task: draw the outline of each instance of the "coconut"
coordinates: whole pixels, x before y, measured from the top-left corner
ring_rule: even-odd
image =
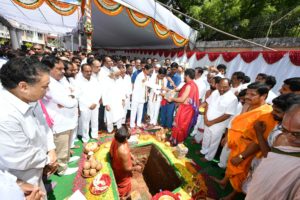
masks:
[[[90,174],[91,176],[95,176],[97,173],[96,169],[90,169],[89,175]]]
[[[87,160],[84,164],[83,168],[86,170],[90,169],[91,167],[91,166],[90,162],[87,162]]]
[[[97,172],[98,171],[102,169],[102,164],[100,163],[98,163],[96,167]]]
[[[97,162],[95,161],[91,161],[91,169],[96,169],[97,166]]]
[[[90,170],[85,170],[84,168],[83,173],[83,175],[86,176],[90,176]]]

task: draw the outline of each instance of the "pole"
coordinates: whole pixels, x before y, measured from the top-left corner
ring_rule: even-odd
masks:
[[[86,0],[85,11],[86,18],[86,22],[84,23],[87,23],[92,24],[91,15],[91,0]],[[92,34],[86,34],[87,38],[87,52],[91,52],[92,50]]]

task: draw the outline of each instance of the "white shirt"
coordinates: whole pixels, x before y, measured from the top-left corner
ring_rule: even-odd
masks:
[[[5,171],[0,170],[0,189],[1,199],[5,199],[10,200],[8,199],[20,200],[24,200],[25,198],[24,193],[16,182],[17,180],[17,178],[13,175]]]
[[[98,74],[98,80],[100,80],[100,82],[103,81],[105,81],[106,77],[107,79],[108,77],[113,70],[112,69],[111,67],[110,69],[105,66],[102,66]]]
[[[99,107],[99,101],[101,97],[101,89],[99,85],[99,84],[95,78],[91,76],[90,80],[88,80],[82,76],[83,77],[78,77],[78,79],[76,79],[76,87],[79,93],[79,98],[78,96],[79,104],[79,109],[83,111],[84,110],[88,110],[91,105],[96,104],[96,108],[95,109]]]
[[[73,108],[65,109],[65,113],[66,112],[70,113],[68,115],[74,124],[73,123],[72,128],[74,125],[74,129],[78,124],[78,97],[79,95],[77,89],[76,90],[75,79],[70,77],[68,81],[65,77],[60,81],[62,83],[69,92],[68,96],[69,95],[70,95],[74,96],[76,100],[76,104]]]
[[[163,87],[167,87],[167,80],[166,78],[162,79],[158,79],[156,73],[156,76],[151,79],[150,84],[150,85],[152,88],[149,95],[149,101],[154,102],[160,102],[162,101],[162,97],[161,95],[162,93],[161,88]]]
[[[43,99],[43,102],[46,108],[49,115],[53,120],[53,125],[52,129],[54,134],[61,133],[65,131],[71,130],[75,128],[74,121],[74,109],[78,104],[77,100],[76,99],[71,97],[71,93],[70,89],[65,87],[63,79],[59,81],[55,80],[54,78],[50,77],[49,89]],[[64,107],[59,107],[62,106]]]
[[[268,95],[266,101],[267,104],[272,105],[273,105],[273,104],[272,100],[278,96],[271,90],[269,90]]]
[[[231,89],[230,89],[233,94],[238,95],[238,93],[242,90],[242,86],[244,85],[240,84],[239,86],[234,88],[235,87],[231,87]]]
[[[145,75],[143,71],[142,72],[138,74],[134,84],[132,96],[132,102],[145,103],[147,99],[148,95],[147,86],[148,83],[149,85],[149,77]],[[146,80],[144,83],[143,80]]]
[[[220,94],[218,90],[216,90],[212,92],[212,94],[205,100],[208,104],[207,115],[207,119],[209,120],[213,120],[225,114],[227,114],[233,116],[236,112],[236,111],[238,104],[238,100],[236,96],[229,90],[225,94],[221,95]],[[224,121],[217,124],[218,125],[227,127],[226,126],[228,125],[230,118],[228,118],[228,119]]]
[[[124,78],[120,77],[121,85],[123,89],[125,92],[125,97],[126,95],[125,102],[125,107],[128,111],[130,108],[130,95],[132,95],[132,86],[131,79],[129,75],[125,74]]]
[[[200,98],[203,102],[204,100],[207,89],[206,83],[205,83],[203,79],[201,79],[201,77],[199,78],[194,80],[194,81],[196,84],[198,88],[199,96],[199,100]]]
[[[106,106],[108,105],[110,107],[110,111],[105,110],[107,124],[115,123],[116,122],[124,117],[124,113],[123,100],[125,101],[126,96],[126,92],[123,87],[122,84],[123,83],[120,78],[116,79],[116,80],[109,78],[106,82],[106,87],[103,93],[102,97],[103,105]]]
[[[0,145],[1,149],[0,154],[0,169],[5,170],[17,177],[17,178],[35,185],[42,185],[42,172],[45,165],[49,163],[49,159],[47,155],[47,151],[55,149],[55,146],[53,140],[53,135],[45,120],[40,104],[36,102],[28,104],[24,102],[14,95],[5,89],[2,89],[0,93]]]

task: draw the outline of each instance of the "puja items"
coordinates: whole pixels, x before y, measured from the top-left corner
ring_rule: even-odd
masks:
[[[183,144],[179,144],[176,146],[175,155],[178,159],[184,158],[188,152],[188,148]]]
[[[89,144],[88,142],[84,148],[84,153],[88,154],[90,152],[95,152],[99,150],[99,146],[98,143],[94,142],[89,142]]]
[[[154,197],[153,195],[152,200],[180,200],[180,195],[178,194],[173,194],[172,192],[168,191],[163,191],[159,193],[157,193]]]
[[[93,155],[93,152],[90,152],[88,156],[88,158],[84,163],[82,172],[82,176],[86,178],[94,177],[102,168],[102,164],[95,159]]]
[[[166,140],[166,132],[169,130],[161,129],[155,133],[155,136],[158,141],[163,142]]]
[[[111,179],[109,175],[107,174],[105,174],[99,173],[94,179],[89,188],[91,193],[95,195],[100,195],[107,191],[111,184]]]
[[[138,136],[137,135],[134,135],[130,136],[130,137],[128,141],[128,143],[130,146],[133,145],[138,144]]]

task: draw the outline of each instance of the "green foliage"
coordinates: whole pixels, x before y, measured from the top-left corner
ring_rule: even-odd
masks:
[[[268,37],[300,37],[300,0],[158,0],[163,3],[171,5],[178,10],[203,22],[222,30],[244,38],[266,38],[269,27],[270,31]],[[232,39],[232,38],[200,25],[197,22],[191,21],[173,11],[173,13],[179,17],[195,29],[199,31],[200,35],[198,39],[203,40],[217,40]],[[279,21],[270,28],[271,23],[275,22],[280,19]],[[289,13],[292,9],[294,12]],[[288,12],[290,15],[285,16]]]

